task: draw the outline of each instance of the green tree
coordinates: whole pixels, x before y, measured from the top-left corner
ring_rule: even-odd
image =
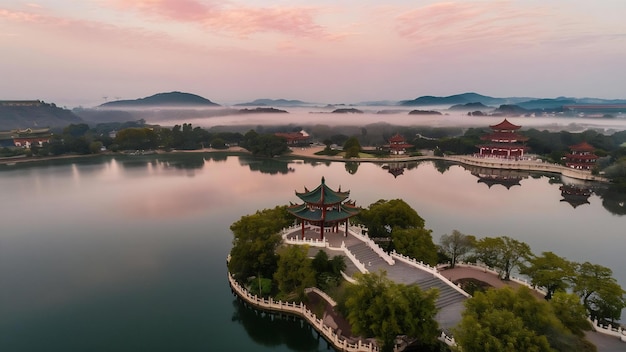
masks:
[[[546,301],[536,299],[528,287],[521,287],[516,291],[508,287],[500,289],[491,289],[484,293],[478,292],[471,298],[466,301],[466,309],[462,314],[462,319],[458,327],[453,333],[463,352],[504,351],[593,351],[594,349],[570,332],[556,316],[551,305]]]
[[[555,293],[550,301],[550,305],[552,306],[556,316],[570,331],[578,336],[584,336],[584,331],[591,330],[591,325],[587,319],[587,311],[577,295],[560,291]]]
[[[277,256],[275,252],[282,241],[280,230],[292,223],[292,220],[286,210],[285,206],[255,212],[255,214],[244,216],[239,220],[232,224],[230,228],[234,235],[233,246],[230,253],[229,270],[237,280],[241,281],[252,276],[272,277],[277,265]]]
[[[450,235],[444,234],[440,240],[440,248],[443,253],[450,257],[451,261],[451,268],[455,267],[457,261],[463,259],[465,255],[473,251],[476,245],[476,236],[466,235],[457,230],[454,230]]]
[[[398,228],[402,229],[419,228],[423,228],[425,224],[424,219],[420,217],[416,211],[410,207],[407,203],[400,199],[386,200],[381,199],[362,211],[357,217],[368,229],[370,237],[390,237],[389,229]]]
[[[577,266],[577,274],[574,278],[574,285],[573,290],[582,300],[583,304],[593,317],[603,321],[612,321],[619,319],[622,309],[626,307],[626,293],[612,276],[612,269],[599,265],[586,262]]]
[[[347,159],[355,157],[358,157],[360,152],[361,152],[361,146],[359,140],[355,137],[351,137],[347,139],[343,146],[343,149],[345,153],[345,158]]]
[[[488,266],[497,268],[501,277],[505,280],[510,280],[510,275],[512,270],[522,264],[533,255],[528,244],[519,241],[506,236],[492,238],[488,237],[481,239],[477,242],[476,251],[477,257]]]
[[[274,279],[277,283],[280,292],[278,298],[283,297],[288,297],[293,294],[300,298],[304,297],[304,288],[315,286],[316,282],[315,275],[315,270],[313,269],[312,262],[307,256],[308,246],[288,246],[281,251],[278,261],[277,270],[273,275]]]
[[[555,292],[560,291],[564,291],[569,287],[569,283],[573,278],[575,265],[564,258],[558,256],[552,252],[543,252],[541,256],[533,257],[528,260],[530,265],[526,266],[522,266],[520,272],[530,277],[533,285],[544,287],[547,291],[546,300],[550,300]]]
[[[437,254],[437,248],[432,239],[431,232],[433,231],[422,228],[412,228],[406,229],[398,228],[394,228],[391,235],[394,248],[397,252],[416,259],[433,266],[437,264],[438,257]]]
[[[365,336],[372,336],[376,338],[383,351],[393,351],[395,337],[399,335],[407,335],[420,341],[425,345],[435,345],[438,332],[438,325],[434,318],[436,313],[435,300],[438,294],[436,290],[423,291],[416,285],[408,286],[394,283],[386,277],[386,273],[357,275],[357,284],[348,287],[344,305],[347,319],[351,325],[354,334]]]

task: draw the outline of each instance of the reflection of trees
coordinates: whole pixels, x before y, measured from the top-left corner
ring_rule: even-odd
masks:
[[[251,171],[258,171],[262,173],[271,174],[287,174],[296,170],[289,166],[289,162],[272,159],[243,157],[240,155],[239,160],[240,165],[249,167]]]
[[[257,310],[246,305],[239,299],[233,300],[234,312],[231,321],[240,323],[244,328],[251,339],[258,343],[269,347],[278,346],[282,344],[288,346],[291,350],[304,351],[318,351],[319,343],[311,326],[299,318],[288,316],[273,315],[266,312]]]
[[[348,173],[352,175],[356,174],[357,171],[360,164],[359,162],[345,162],[345,168]]]
[[[449,169],[453,164],[449,162],[442,160],[434,160],[432,161],[434,166],[437,170],[439,172],[442,174],[449,170]]]
[[[602,204],[605,209],[611,213],[615,215],[626,215],[626,193],[622,192],[618,192],[609,188],[601,192],[596,192],[602,199]]]

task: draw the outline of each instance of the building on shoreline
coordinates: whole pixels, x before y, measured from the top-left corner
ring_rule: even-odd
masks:
[[[485,141],[488,143],[477,145],[479,151],[479,155],[485,157],[516,158],[521,158],[528,149],[524,144],[529,138],[518,133],[518,131],[521,127],[510,122],[505,118],[503,121],[495,125],[490,125],[491,132],[486,134],[481,137],[481,140]]]
[[[575,145],[570,146],[570,153],[564,156],[566,166],[574,169],[587,170],[591,170],[595,167],[599,157],[594,154],[595,148],[586,142],[582,142]]]
[[[388,141],[387,145],[383,146],[384,148],[389,150],[391,155],[403,155],[406,153],[406,149],[414,146],[406,142],[405,138],[398,133],[394,134]]]
[[[354,202],[347,201],[350,191],[342,192],[340,187],[336,192],[325,185],[325,177],[322,177],[320,185],[310,192],[305,186],[305,192],[300,193],[296,191],[296,195],[304,202],[301,204],[293,204],[287,207],[287,211],[300,220],[302,232],[302,238],[304,238],[306,224],[314,225],[320,228],[320,239],[324,239],[324,233],[329,226],[331,232],[338,232],[340,223],[345,223],[347,233],[349,218],[356,215],[360,212],[360,208],[356,206]]]
[[[13,146],[27,149],[34,145],[41,147],[45,143],[49,143],[52,134],[49,128],[34,129],[28,128],[23,130],[19,129],[8,131],[0,132],[1,146]]]

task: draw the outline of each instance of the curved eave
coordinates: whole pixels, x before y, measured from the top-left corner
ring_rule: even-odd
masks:
[[[321,204],[328,205],[337,204],[342,202],[346,200],[349,196],[350,192],[348,191],[344,192],[334,191],[328,187],[324,184],[322,184],[310,192],[296,192],[296,196],[306,203],[310,204],[321,205]]]

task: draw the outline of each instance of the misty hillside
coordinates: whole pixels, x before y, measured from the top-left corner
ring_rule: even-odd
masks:
[[[106,108],[140,108],[163,107],[188,107],[192,108],[199,107],[210,107],[221,106],[199,95],[174,91],[176,92],[160,93],[148,97],[131,100],[121,100],[108,102],[100,105],[99,107]]]
[[[484,105],[494,105],[496,106],[504,104],[518,103],[524,101],[529,100],[529,98],[497,98],[474,93],[464,93],[445,97],[429,96],[422,96],[412,100],[399,101],[399,105],[406,106],[418,106],[451,105],[462,105],[470,103],[480,103]]]
[[[305,102],[299,100],[274,99],[257,99],[253,101],[245,103],[236,104],[233,106],[273,106],[288,107],[292,107],[309,106],[313,104]]]
[[[51,128],[60,127],[64,127],[73,123],[83,123],[82,119],[69,110],[60,108],[53,104],[37,101],[29,101],[30,104],[12,105],[9,101],[0,105],[0,131],[4,131],[16,129],[37,128],[43,128],[47,127]]]

